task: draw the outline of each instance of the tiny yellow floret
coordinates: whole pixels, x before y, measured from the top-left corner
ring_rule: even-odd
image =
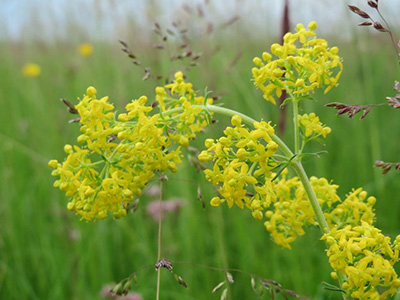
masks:
[[[315,21],[311,21],[308,25],[308,28],[313,31],[315,31],[317,28],[317,23]]]
[[[218,197],[213,197],[210,202],[211,206],[215,207],[219,207],[221,204],[221,199]]]
[[[231,119],[231,123],[233,126],[237,126],[237,127],[241,125],[242,119],[239,115],[234,115]]]
[[[64,147],[64,152],[68,154],[68,153],[72,152],[72,146],[68,144],[67,143]]]
[[[56,160],[51,160],[48,162],[48,166],[52,168],[57,168],[58,165],[58,161]]]

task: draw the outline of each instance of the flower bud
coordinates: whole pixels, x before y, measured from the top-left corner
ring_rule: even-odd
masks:
[[[231,120],[231,124],[234,126],[239,127],[241,125],[242,119],[239,115],[234,115]]]
[[[219,207],[221,204],[222,203],[220,198],[218,197],[213,197],[210,202],[211,206],[215,207]]]
[[[58,161],[56,160],[51,160],[48,162],[48,166],[52,168],[57,168],[58,165]]]
[[[97,92],[97,90],[92,86],[91,86],[87,88],[86,93],[89,97],[95,97],[95,96]]]

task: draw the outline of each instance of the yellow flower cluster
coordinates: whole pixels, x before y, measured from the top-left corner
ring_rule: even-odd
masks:
[[[381,231],[373,226],[374,216],[373,207],[376,201],[374,196],[367,197],[367,192],[359,188],[351,192],[344,201],[339,204],[332,210],[324,214],[331,229],[332,230],[321,238],[327,241],[329,248],[327,253],[331,267],[336,271],[331,274],[334,279],[338,278],[338,273],[345,275],[345,280],[342,284],[341,288],[347,292],[349,296],[355,299],[386,299],[390,295],[394,295],[400,286],[400,281],[394,268],[394,264],[399,260],[400,236],[398,236],[392,244],[389,237],[384,236]]]
[[[347,225],[358,226],[362,221],[372,225],[374,220],[375,215],[373,211],[373,207],[376,202],[376,198],[372,196],[367,197],[367,192],[362,190],[362,188],[358,188],[357,190],[353,190],[349,195],[347,195],[346,199],[338,205],[333,209],[328,212],[324,213],[326,219],[330,227],[336,226],[340,228]]]
[[[295,95],[303,95],[312,92],[317,88],[326,86],[325,93],[337,84],[342,71],[342,66],[341,59],[338,55],[339,49],[336,47],[329,48],[326,40],[316,38],[314,32],[317,26],[315,21],[309,23],[307,30],[302,24],[298,24],[295,33],[287,33],[284,37],[283,45],[275,44],[271,45],[271,53],[277,57],[275,58],[268,52],[262,53],[262,59],[257,57],[253,59],[253,63],[257,66],[252,69],[255,85],[262,90],[266,100],[275,104],[274,91],[279,98],[284,90]]]
[[[232,127],[227,127],[224,132],[225,135],[217,140],[209,139],[205,141],[206,150],[201,152],[198,159],[203,162],[214,161],[214,168],[205,170],[206,179],[215,185],[222,184],[218,191],[221,197],[214,197],[211,201],[211,206],[217,206],[226,201],[230,208],[235,204],[242,209],[245,206],[253,211],[253,216],[257,219],[263,219],[261,203],[266,203],[268,207],[275,195],[271,190],[272,169],[274,164],[270,159],[278,149],[278,145],[270,137],[274,132],[272,126],[264,121],[254,123],[255,130],[250,131],[243,126],[241,116],[236,115],[231,118]]]
[[[309,114],[300,115],[298,116],[300,127],[304,133],[304,134],[307,139],[311,136],[314,135],[314,137],[323,136],[324,138],[331,132],[331,128],[323,125],[320,121],[318,115],[317,117],[314,112]]]
[[[163,120],[168,126],[167,134],[172,140],[185,147],[187,147],[190,139],[194,139],[197,132],[199,132],[211,122],[212,113],[196,105],[205,105],[213,103],[213,99],[201,96],[197,96],[192,87],[192,83],[185,83],[182,72],[178,72],[174,75],[175,79],[174,82],[163,87],[156,87],[156,100],[158,101],[161,110],[160,115]],[[183,107],[183,112],[179,109]]]
[[[380,230],[374,227],[367,222],[362,221],[358,226],[348,225],[341,229],[334,227],[330,233],[324,235],[323,239],[327,240],[329,247],[328,253],[330,265],[337,271],[332,273],[332,277],[337,278],[337,272],[345,274],[347,279],[342,284],[341,288],[347,291],[352,298],[357,299],[386,299],[390,294],[392,297],[400,286],[400,281],[393,266],[399,259],[399,247],[400,236],[398,236],[392,245],[390,238],[383,235]]]
[[[290,249],[290,244],[300,236],[304,234],[304,226],[309,225],[316,225],[315,215],[303,186],[298,177],[286,179],[286,172],[283,172],[281,178],[277,180],[273,187],[273,191],[276,196],[276,200],[265,214],[268,220],[264,224],[267,230],[270,232],[273,239],[278,245]],[[332,206],[332,204],[341,201],[336,192],[338,186],[330,183],[324,178],[318,178],[313,176],[310,179],[311,186],[316,194],[319,204],[323,207],[328,208]]]
[[[304,234],[304,226],[316,224],[314,213],[303,186],[298,177],[286,179],[287,170],[284,170],[276,180],[272,180],[276,175],[272,170],[277,166],[277,162],[273,157],[279,146],[270,138],[274,133],[274,129],[270,124],[263,121],[254,123],[254,130],[250,130],[244,127],[240,116],[236,115],[231,118],[232,127],[227,127],[224,131],[224,136],[216,140],[208,139],[204,142],[207,150],[202,151],[198,157],[201,162],[213,161],[213,168],[204,171],[207,180],[216,185],[220,185],[218,191],[220,195],[211,199],[211,205],[217,207],[226,202],[230,209],[234,205],[251,210],[253,217],[258,220],[267,219],[264,224],[275,242],[282,247],[290,248],[290,244],[300,235]],[[336,192],[338,186],[330,183],[324,178],[311,177],[310,181],[320,205],[329,208],[335,203],[341,201]]]
[[[187,147],[187,142],[182,140],[195,138],[194,132],[200,130],[200,126],[206,125],[205,118],[201,112],[197,112],[193,119],[187,122],[182,121],[181,116],[191,114],[190,107],[197,98],[193,92],[187,104],[179,99],[173,99],[173,91],[170,96],[165,93],[164,97],[175,103],[173,107],[177,112],[168,112],[172,107],[164,109],[162,114],[154,113],[152,106],[146,106],[147,97],[143,96],[126,105],[126,112],[117,115],[113,112],[114,106],[108,102],[108,97],[96,98],[97,90],[93,87],[89,87],[84,98],[75,106],[80,116],[81,134],[76,140],[83,146],[76,146],[67,145],[63,148],[68,155],[64,162],[60,163],[56,160],[51,160],[48,165],[55,169],[51,174],[59,178],[53,185],[63,191],[70,200],[68,204],[68,209],[74,211],[86,220],[107,218],[108,212],[112,212],[115,219],[126,215],[128,204],[132,202],[135,196],[139,196],[147,183],[156,173],[168,170],[175,172],[180,161],[180,146],[173,146],[174,140]],[[171,85],[164,88],[172,90],[176,81]]]

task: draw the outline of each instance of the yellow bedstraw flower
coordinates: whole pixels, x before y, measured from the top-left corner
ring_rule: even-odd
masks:
[[[372,225],[374,220],[375,215],[373,211],[373,207],[376,202],[376,198],[372,196],[367,198],[367,192],[363,191],[361,187],[356,190],[354,190],[349,194],[348,194],[345,200],[334,208],[328,212],[324,213],[325,217],[327,220],[329,226],[332,227],[336,225],[340,228],[347,225],[358,226],[362,221]]]
[[[311,225],[316,225],[315,215],[303,186],[298,177],[286,179],[287,172],[283,172],[280,177],[274,184],[273,189],[276,195],[276,201],[270,206],[265,214],[268,220],[264,224],[266,228],[271,234],[274,241],[279,245],[286,248],[291,248],[290,244],[300,236],[304,234],[304,226]],[[325,209],[330,207],[335,203],[341,201],[336,192],[338,186],[328,182],[326,178],[319,178],[312,176],[310,180],[311,185],[317,197],[319,204]]]
[[[231,118],[232,127],[227,127],[224,131],[224,136],[216,140],[208,139],[204,142],[207,149],[201,152],[198,158],[203,162],[213,161],[213,167],[204,171],[207,180],[219,186],[218,192],[219,196],[211,199],[211,205],[216,207],[226,202],[229,208],[236,206],[249,209],[255,219],[260,220],[266,216],[265,227],[271,234],[272,239],[282,247],[291,248],[290,244],[300,235],[304,235],[304,226],[311,225],[316,225],[315,215],[305,190],[299,178],[295,177],[287,179],[287,170],[284,170],[276,180],[272,181],[275,176],[273,169],[277,164],[273,157],[278,149],[277,144],[271,140],[271,136],[274,132],[273,126],[263,121],[254,123],[254,130],[246,129],[242,123],[240,116],[236,115]],[[341,200],[336,193],[338,186],[331,183],[325,178],[310,177],[310,182],[313,189],[321,206],[328,209]]]
[[[269,159],[278,149],[277,143],[273,142],[270,136],[275,132],[270,124],[263,121],[254,123],[255,130],[250,131],[241,124],[241,118],[236,115],[231,120],[233,127],[227,127],[224,132],[225,135],[217,140],[207,139],[205,144],[208,149],[200,153],[199,160],[203,162],[214,161],[214,165],[213,169],[208,169],[204,171],[207,180],[212,182],[215,186],[222,182],[222,186],[218,190],[221,196],[220,201],[213,197],[212,205],[217,206],[225,201],[230,208],[235,204],[241,208],[247,207],[254,212],[253,216],[258,219],[262,219],[262,214],[253,211],[264,209],[256,203],[263,201],[270,203],[274,197],[270,190],[272,175],[271,171],[272,167]],[[250,196],[256,189],[260,191],[256,196]]]
[[[176,114],[167,112],[171,106],[163,111],[164,115],[153,112],[152,106],[146,106],[147,97],[143,96],[126,105],[126,112],[115,116],[114,106],[108,102],[108,97],[97,99],[95,87],[89,87],[84,98],[75,106],[80,116],[81,134],[76,141],[83,146],[69,145],[64,146],[67,157],[64,162],[60,163],[56,160],[51,160],[48,165],[55,169],[51,174],[59,178],[53,185],[63,191],[70,200],[68,204],[68,209],[74,211],[86,220],[107,218],[108,212],[112,212],[114,218],[120,218],[126,214],[129,203],[133,201],[135,196],[139,196],[147,183],[156,173],[168,170],[175,172],[181,160],[180,146],[174,145],[174,141],[181,145],[187,146],[189,139],[195,138],[195,133],[208,124],[208,120],[204,114],[191,106],[201,99],[192,92],[185,101],[168,96],[168,100],[174,103],[173,108],[177,109]]]
[[[330,233],[324,235],[322,239],[327,241],[329,248],[327,253],[330,264],[335,271],[346,275],[346,280],[341,287],[354,299],[386,299],[390,296],[394,295],[400,286],[400,282],[393,265],[399,261],[399,253],[397,239],[393,245],[388,237],[384,236],[379,229],[366,222],[361,221],[360,225],[356,226],[348,225],[341,229],[334,227]]]
[[[92,54],[94,49],[92,44],[88,43],[82,43],[78,48],[78,52],[81,56],[86,57],[90,56]]]
[[[262,59],[255,57],[252,62],[256,65],[252,70],[255,85],[262,90],[266,100],[276,104],[275,96],[280,97],[284,89],[294,95],[304,95],[313,92],[316,88],[320,88],[326,86],[325,93],[337,84],[342,71],[342,60],[338,55],[339,49],[336,47],[329,48],[326,40],[315,38],[316,22],[309,23],[307,30],[302,24],[297,24],[295,33],[287,33],[284,37],[283,45],[275,44],[271,45],[271,54],[265,51],[262,55]]]
[[[40,66],[34,63],[29,63],[25,65],[22,70],[23,75],[27,77],[37,77],[40,75],[41,71],[41,70]]]
[[[176,170],[176,164],[180,162],[179,149],[168,152],[164,149],[169,146],[169,141],[158,124],[158,115],[149,118],[145,113],[132,116],[131,123],[122,122],[117,124],[114,119],[113,106],[108,103],[108,97],[96,99],[96,91],[93,87],[89,87],[86,95],[76,107],[81,118],[81,134],[77,140],[84,146],[80,147],[67,145],[64,149],[68,156],[64,162],[56,164],[54,160],[48,164],[55,169],[52,175],[60,177],[55,183],[71,200],[68,204],[68,209],[74,211],[88,221],[97,218],[102,219],[107,217],[107,212],[113,212],[113,218],[119,218],[125,215],[128,204],[132,201],[134,195],[138,196],[156,171]],[[137,100],[132,103],[141,101]]]
[[[320,122],[319,117],[316,116],[314,112],[309,114],[299,115],[298,117],[300,126],[306,138],[308,138],[313,135],[316,137],[318,136],[322,136],[325,138],[331,131],[330,127],[325,126]]]
[[[167,125],[168,129],[166,132],[171,140],[175,141],[182,146],[187,147],[190,140],[194,139],[196,137],[196,133],[201,131],[210,124],[212,117],[212,113],[195,105],[203,105],[212,104],[212,99],[207,97],[199,96],[194,92],[191,83],[186,83],[183,77],[183,73],[179,71],[175,73],[174,78],[176,79],[170,84],[168,84],[164,87],[156,87],[156,100],[159,104],[161,110],[160,115]],[[168,113],[172,110],[183,107],[183,111],[177,111],[174,113]]]

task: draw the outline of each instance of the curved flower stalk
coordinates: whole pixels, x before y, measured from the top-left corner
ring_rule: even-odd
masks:
[[[133,101],[126,106],[126,112],[118,115],[114,112],[114,106],[108,102],[108,96],[97,100],[95,87],[89,87],[84,97],[75,107],[80,116],[80,130],[82,134],[77,138],[77,142],[82,145],[67,145],[63,148],[68,156],[62,163],[55,160],[49,161],[49,166],[55,169],[52,174],[59,178],[53,185],[63,191],[70,200],[68,204],[68,209],[74,211],[87,221],[95,219],[103,219],[107,217],[109,211],[117,219],[126,215],[129,203],[133,201],[135,196],[139,196],[147,183],[156,173],[168,170],[176,172],[177,166],[181,161],[180,146],[187,147],[190,139],[194,139],[197,133],[210,123],[211,114],[191,105],[211,103],[209,99],[198,97],[192,88],[192,84],[183,82],[183,73],[177,72],[174,83],[156,89],[157,97],[161,108],[159,113],[155,113],[151,105],[146,105],[147,97],[143,96]],[[181,112],[171,112],[172,108],[182,108]]]
[[[231,207],[235,204],[239,207],[251,210],[253,217],[259,220],[265,219],[264,224],[274,241],[282,247],[291,248],[291,244],[300,235],[304,234],[304,225],[318,225],[327,244],[329,260],[333,270],[332,277],[339,280],[340,288],[344,299],[383,299],[395,293],[400,282],[393,266],[398,260],[399,236],[393,244],[381,234],[379,229],[373,227],[374,215],[373,206],[377,200],[373,197],[367,197],[367,193],[361,189],[353,190],[343,202],[337,194],[338,185],[333,184],[324,178],[308,177],[301,164],[306,143],[324,138],[331,132],[330,128],[322,124],[315,113],[298,115],[298,106],[301,100],[310,98],[309,94],[317,88],[326,86],[325,93],[336,85],[342,70],[342,64],[336,47],[330,48],[325,40],[314,38],[315,22],[311,22],[306,30],[302,24],[297,26],[297,32],[286,34],[283,45],[274,44],[270,50],[277,58],[266,52],[262,55],[264,62],[259,58],[252,60],[257,67],[252,69],[255,83],[262,91],[266,100],[275,103],[275,96],[279,97],[284,89],[289,96],[286,102],[292,102],[295,139],[293,153],[270,129],[267,137],[251,140],[258,125],[251,120],[243,118],[251,129],[245,129],[238,115],[229,112],[225,113],[232,116],[232,127],[228,127],[224,132],[224,136],[216,140],[207,140],[205,144],[207,150],[202,152],[198,158],[202,161],[213,161],[213,168],[205,170],[206,179],[219,186],[219,195],[211,200],[211,206],[218,206],[225,202]],[[263,165],[259,164],[253,159],[271,147],[275,150],[264,157]],[[289,177],[285,167],[291,167],[299,176]],[[278,149],[272,144],[278,141]],[[301,47],[295,46],[298,41]]]

